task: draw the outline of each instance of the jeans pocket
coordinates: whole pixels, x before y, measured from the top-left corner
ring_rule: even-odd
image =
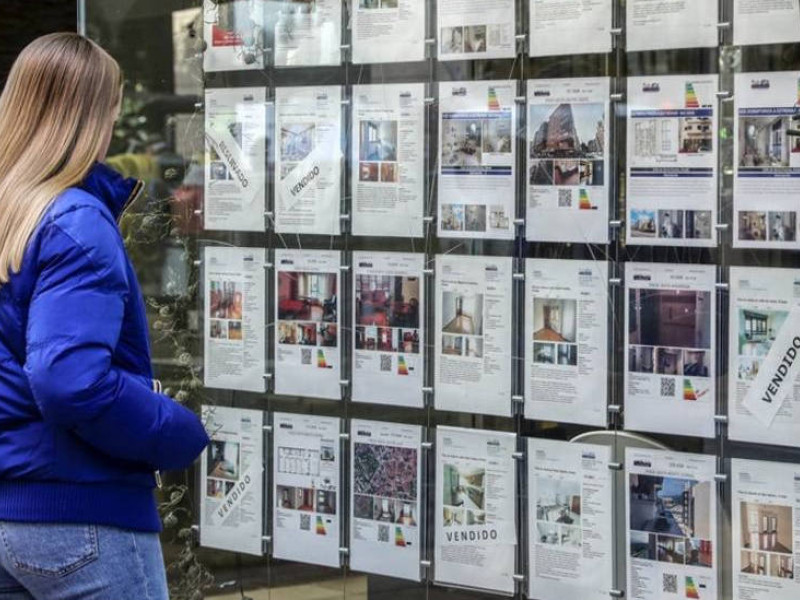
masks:
[[[9,559],[15,569],[37,575],[48,577],[62,577],[75,571],[97,559],[99,550],[96,525],[50,524],[0,522],[0,535]]]

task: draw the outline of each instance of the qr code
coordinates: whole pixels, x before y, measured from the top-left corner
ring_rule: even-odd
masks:
[[[572,208],[572,189],[558,189],[558,208]]]
[[[380,371],[385,372],[391,372],[392,368],[392,359],[391,355],[385,355],[381,354],[380,357]]]
[[[662,377],[660,380],[660,397],[675,397],[675,379],[667,377]]]
[[[379,525],[378,530],[378,542],[389,542],[389,525]]]
[[[678,594],[678,579],[676,574],[667,573],[663,573],[662,585],[664,593],[674,594]]]
[[[312,362],[312,354],[310,348],[301,349],[301,365],[310,365]]]
[[[304,531],[310,531],[311,525],[311,515],[305,514],[300,514],[300,529]]]

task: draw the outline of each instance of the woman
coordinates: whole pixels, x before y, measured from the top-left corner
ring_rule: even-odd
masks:
[[[0,599],[166,599],[167,591],[158,535],[160,525],[153,494],[157,471],[188,467],[209,441],[197,416],[156,391],[150,365],[145,310],[135,275],[124,249],[117,222],[124,208],[138,193],[141,183],[123,178],[99,162],[105,158],[121,99],[121,73],[115,61],[94,43],[76,34],[60,32],[34,40],[17,58],[0,99],[0,421]]]

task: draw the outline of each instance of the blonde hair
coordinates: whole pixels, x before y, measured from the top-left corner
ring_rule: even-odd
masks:
[[[31,42],[16,59],[0,99],[0,236],[0,285],[8,282],[11,273],[19,271],[30,238],[53,199],[66,189],[82,181],[103,149],[121,98],[122,75],[118,63],[95,43],[77,33],[48,34]]]

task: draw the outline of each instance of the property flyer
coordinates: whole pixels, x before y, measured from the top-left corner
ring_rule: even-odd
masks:
[[[747,45],[789,43],[800,42],[800,0],[733,0],[733,11],[734,45]]]
[[[800,546],[800,526],[797,519],[800,514],[800,494],[797,483],[800,479],[800,465],[784,463],[737,459],[731,459],[732,498],[733,572],[733,599],[738,600],[793,600],[800,597],[800,585],[795,576],[796,558],[800,558],[797,553]]]
[[[763,72],[759,73],[739,73],[735,75],[734,168],[734,247],[753,248],[798,249],[798,195],[800,191],[800,138],[796,134],[800,121],[800,72]]]
[[[511,402],[512,300],[513,294],[512,257],[469,256],[449,254],[436,256],[435,309],[435,409],[503,416],[511,416]]]
[[[601,261],[546,259],[527,259],[525,265],[525,383],[525,418],[565,422],[605,427],[607,423],[608,331],[608,313],[610,300],[608,290],[608,263]]]
[[[677,75],[673,76],[633,77],[628,79],[627,134],[627,243],[660,246],[698,246],[711,247],[716,246],[718,145],[716,139],[718,110],[717,105],[718,75]]]
[[[423,237],[425,151],[425,128],[424,83],[405,84],[357,85],[352,87],[352,231],[353,235],[392,237]]]
[[[443,237],[497,239],[514,239],[516,139],[516,83],[512,81],[478,81],[474,82],[440,82],[439,87],[439,122],[440,142],[438,194],[438,236]]]
[[[274,31],[274,66],[279,67],[297,67],[339,65],[341,61],[342,27],[342,0],[278,0],[276,21]]]
[[[340,418],[282,413],[275,413],[273,417],[273,477],[274,481],[273,532],[273,558],[313,564],[336,568],[340,566],[340,531],[341,527]]]
[[[571,54],[609,53],[612,49],[612,36],[611,32],[613,12],[612,0],[528,0],[531,31],[529,45],[529,53],[531,57],[557,56]]]
[[[264,506],[263,411],[204,405],[201,409],[202,421],[211,440],[201,457],[201,481],[200,546],[259,556],[263,555]]]
[[[265,392],[265,365],[266,361],[265,318],[266,295],[265,252],[264,248],[206,247],[204,251],[204,296],[205,300],[204,323],[204,383],[205,387],[258,392]]]
[[[480,0],[438,0],[437,5],[437,27],[439,44],[438,61],[507,58],[513,58],[516,54],[516,20],[514,0],[494,0],[490,4]]]
[[[716,456],[647,449],[626,448],[625,469],[628,492],[626,496],[627,588],[626,597],[636,600],[665,600],[672,597],[679,598],[716,600],[721,597],[718,590],[718,576],[717,499],[715,478]]]
[[[424,254],[413,254],[382,252],[353,252],[353,294],[355,329],[353,337],[352,401],[416,407],[424,406],[423,391],[425,344],[423,321],[425,301],[424,288]]]
[[[626,429],[711,438],[715,433],[715,372],[716,308],[715,293],[716,269],[713,265],[650,263],[629,263],[625,270],[625,358],[626,362],[625,403]]]
[[[353,419],[351,423],[351,468],[350,566],[352,570],[392,577],[420,581],[421,539],[421,454],[422,428],[415,425],[405,425]]]
[[[341,149],[342,125],[341,88],[337,86],[276,88],[276,133],[278,137],[275,161],[275,231],[279,233],[337,235],[341,232],[340,217],[341,178],[343,155]]]
[[[528,576],[528,598],[539,600],[562,600],[566,598],[579,598],[583,600],[607,600],[613,587],[614,533],[612,529],[614,475],[610,468],[611,448],[607,446],[528,438],[528,541],[529,545]]]
[[[775,371],[773,363],[782,361],[786,349],[777,340],[794,327],[793,336],[797,335],[796,319],[800,312],[800,277],[796,269],[730,267],[729,355],[728,381],[729,417],[728,434],[730,439],[749,442],[800,447],[800,440],[797,433],[800,428],[800,378],[796,375],[781,385],[783,396],[778,397],[769,390]],[[759,404],[765,398],[779,407],[768,425],[751,413],[745,403],[751,399]],[[765,384],[757,385],[758,376],[764,370],[770,380]],[[779,375],[789,376],[788,367],[786,372]]]
[[[242,70],[256,70],[264,68],[264,56],[260,41],[264,36],[265,4],[263,0],[230,0],[226,2],[203,0],[203,37],[205,48],[203,55],[203,69],[207,72]]]
[[[590,243],[605,244],[609,239],[609,129],[608,125],[610,86],[610,78],[528,80],[527,163],[526,239],[530,241]]]
[[[277,294],[275,336],[275,393],[341,400],[340,311],[340,267],[341,257],[338,251],[275,249],[275,269]]]
[[[717,47],[719,38],[718,30],[719,14],[718,0],[671,0],[666,2],[662,0],[627,0],[626,9],[626,21],[627,51],[638,51],[704,47]]]
[[[420,61],[425,59],[425,0],[357,0],[352,3],[352,60],[353,64],[376,63],[388,63],[410,61]]]
[[[205,141],[206,147],[204,205],[204,227],[208,230],[253,231],[264,231],[264,221],[266,178],[266,123],[265,88],[224,88],[205,90]]]
[[[516,437],[513,433],[444,427],[440,426],[436,432],[436,461],[434,578],[436,583],[513,594],[515,584],[514,579],[516,544],[516,465],[513,456],[516,449]]]

